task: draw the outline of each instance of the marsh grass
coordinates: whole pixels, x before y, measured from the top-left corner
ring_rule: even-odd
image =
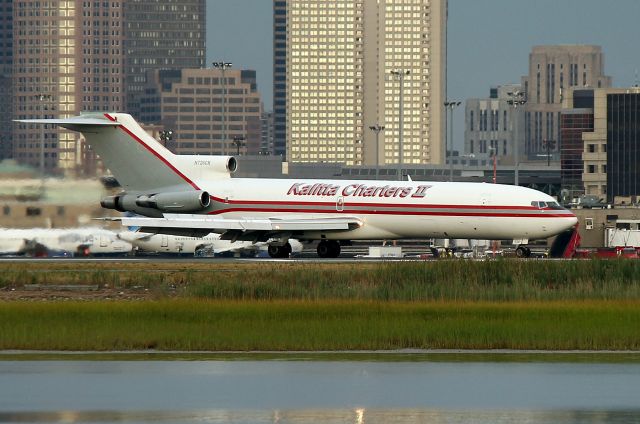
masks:
[[[420,349],[448,349],[639,350],[640,302],[528,302],[524,303],[458,302],[419,302],[322,301],[266,302],[210,301],[181,299],[148,302],[34,303],[0,303],[0,349],[105,351],[110,350],[259,351],[369,350],[413,348]]]
[[[310,263],[233,263],[209,262],[157,264],[152,269],[145,263],[85,264],[72,261],[38,264],[0,263],[0,288],[18,287],[30,284],[50,285],[63,284],[88,284],[104,287],[126,288],[142,287],[162,297],[170,291],[172,295],[191,298],[246,300],[320,300],[325,299],[397,301],[454,300],[491,301],[562,300],[611,300],[640,299],[640,261],[627,260],[539,261],[499,260],[495,261],[456,261],[316,264]]]
[[[304,263],[238,263],[214,262],[142,264],[138,263],[86,263],[70,261],[47,263],[0,262],[0,290],[10,290],[32,284],[43,285],[79,284],[115,288],[146,288],[156,301],[94,301],[0,302],[0,349],[107,351],[115,350],[254,351],[374,350],[410,348],[431,349],[640,350],[640,261],[532,261],[500,260],[483,262],[461,261],[316,264]]]

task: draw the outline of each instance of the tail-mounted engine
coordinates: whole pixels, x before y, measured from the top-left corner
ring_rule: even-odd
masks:
[[[101,207],[108,209],[114,209],[121,212],[130,212],[145,213],[139,209],[151,209],[163,212],[198,212],[206,209],[210,204],[210,197],[207,191],[170,192],[138,195],[128,194],[122,194],[114,196],[110,196],[101,200]]]

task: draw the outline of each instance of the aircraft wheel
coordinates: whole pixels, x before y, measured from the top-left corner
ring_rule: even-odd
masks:
[[[268,249],[268,253],[271,258],[288,258],[290,255],[292,251],[291,244],[287,243],[282,246],[273,245],[269,245]]]
[[[279,258],[280,256],[280,247],[275,245],[269,245],[267,250],[270,257],[273,258]]]
[[[526,258],[530,257],[531,252],[528,248],[523,246],[519,246],[516,250],[516,256],[519,258]]]
[[[321,240],[317,247],[317,253],[320,258],[328,258],[330,254],[330,250],[329,243],[325,240]]]
[[[329,257],[333,258],[337,258],[340,255],[341,249],[340,243],[336,240],[331,240],[328,242],[330,250],[330,255]]]
[[[317,251],[319,257],[324,258],[337,258],[340,254],[341,249],[340,244],[337,240],[323,240],[318,244]]]

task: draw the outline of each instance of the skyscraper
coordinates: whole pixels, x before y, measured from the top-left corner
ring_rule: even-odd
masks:
[[[14,124],[11,121],[13,112],[12,99],[12,74],[13,52],[13,21],[12,16],[13,4],[13,0],[0,0],[0,98],[3,98],[0,102],[0,127],[4,129],[0,135],[0,160],[7,158],[12,157],[12,134],[10,130]]]
[[[122,110],[123,102],[122,52],[123,38],[121,22],[123,0],[111,0],[107,2],[69,1],[55,0],[40,2],[29,0],[14,0],[13,5],[13,21],[15,40],[13,47],[13,83],[14,117],[22,119],[29,118],[69,117],[88,110]],[[60,173],[75,173],[80,163],[83,149],[78,135],[69,131],[19,123],[14,128],[13,156],[20,162]]]
[[[294,162],[336,162],[352,165],[394,164],[399,162],[402,143],[402,164],[442,163],[444,151],[441,142],[445,80],[444,39],[446,25],[445,0],[281,0],[274,2],[274,110],[276,155],[286,143],[287,160]],[[374,124],[385,125],[385,130],[379,134],[380,146],[376,146],[377,136],[367,128]]]
[[[74,116],[84,111],[125,111],[130,107],[133,114],[138,115],[139,95],[143,89],[147,71],[161,69],[204,68],[205,0],[120,0],[98,1],[60,0],[37,1],[33,0],[14,0],[12,18],[15,41],[13,45],[13,117],[19,119]],[[86,147],[78,134],[60,129],[32,125],[20,124],[14,126],[13,143],[13,157],[21,162],[61,174],[73,174],[96,168],[83,162],[96,160],[92,150]]]
[[[124,12],[125,60],[125,69],[126,111],[139,119],[140,97],[144,90],[147,72],[157,70],[205,68],[205,39],[206,31],[205,10],[206,4],[205,0],[128,0],[123,3]]]
[[[555,141],[556,149],[560,147],[560,131],[560,113],[564,92],[569,88],[606,88],[611,86],[611,77],[605,76],[604,71],[604,56],[600,46],[588,45],[552,45],[550,46],[534,46],[529,56],[529,74],[523,77],[522,81],[527,97],[525,109],[525,146],[524,153],[531,159],[544,159],[545,149],[545,141]]]

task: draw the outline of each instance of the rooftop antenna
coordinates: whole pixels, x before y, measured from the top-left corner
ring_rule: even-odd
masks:
[[[635,72],[635,82],[634,87],[639,87],[638,70],[636,67]]]

